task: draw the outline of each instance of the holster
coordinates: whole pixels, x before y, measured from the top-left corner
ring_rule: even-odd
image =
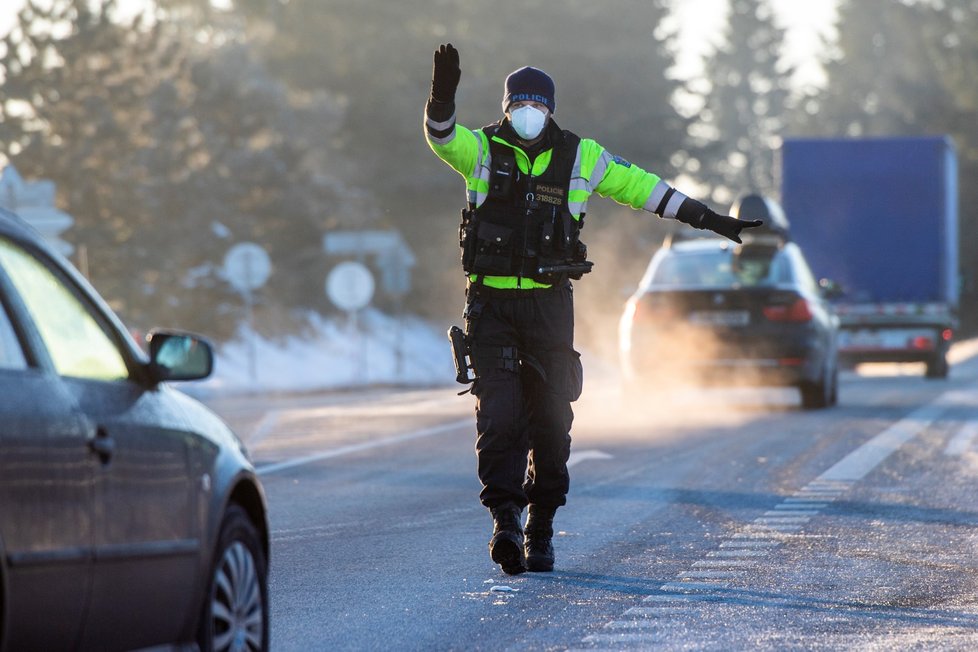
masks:
[[[456,373],[456,381],[461,384],[468,384],[473,382],[475,378],[470,378],[469,371],[471,367],[470,358],[470,351],[467,339],[463,330],[460,327],[452,325],[447,333],[453,353],[454,362]]]

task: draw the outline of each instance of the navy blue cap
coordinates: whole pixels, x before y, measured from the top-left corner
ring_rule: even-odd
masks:
[[[504,97],[501,105],[505,113],[508,109],[510,104],[519,101],[534,101],[545,105],[553,114],[556,105],[555,98],[555,87],[553,79],[540,69],[527,66],[514,71],[507,76],[504,87]]]

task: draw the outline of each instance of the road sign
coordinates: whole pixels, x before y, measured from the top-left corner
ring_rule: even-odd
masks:
[[[67,256],[73,252],[73,246],[58,236],[73,225],[73,218],[55,207],[55,184],[50,180],[24,181],[13,165],[6,165],[0,174],[0,206],[16,213],[40,232],[44,238],[63,254]]]
[[[226,254],[224,260],[224,275],[234,288],[242,292],[247,293],[264,285],[271,273],[271,261],[266,251],[260,246],[254,243],[245,242],[234,245]]]
[[[345,311],[352,312],[366,307],[372,298],[375,287],[373,275],[365,265],[354,261],[346,261],[333,268],[327,277],[325,287],[327,296],[336,306]]]

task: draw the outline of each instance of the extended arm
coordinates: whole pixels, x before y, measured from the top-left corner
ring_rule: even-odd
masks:
[[[685,195],[654,174],[648,172],[620,158],[610,154],[594,141],[588,141],[595,154],[595,163],[591,176],[591,185],[599,195],[608,197],[635,208],[640,208],[667,219],[675,219],[698,229],[707,229],[739,243],[742,229],[756,227],[762,224],[760,220],[744,221],[717,213],[702,203]]]

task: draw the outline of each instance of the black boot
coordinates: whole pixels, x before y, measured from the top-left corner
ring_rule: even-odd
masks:
[[[494,530],[492,538],[489,543],[490,556],[495,563],[499,564],[504,572],[511,575],[520,574],[526,570],[523,553],[524,536],[520,521],[520,517],[522,509],[513,503],[507,503],[490,509],[494,522]]]
[[[545,508],[530,504],[525,530],[525,553],[527,570],[534,572],[549,572],[553,570],[555,560],[554,549],[552,544],[553,530],[553,520],[555,513],[555,509]]]

